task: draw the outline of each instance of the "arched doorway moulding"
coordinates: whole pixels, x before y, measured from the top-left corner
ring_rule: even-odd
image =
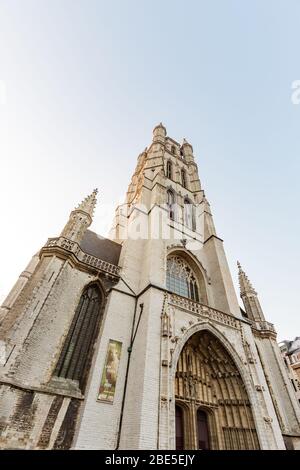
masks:
[[[184,346],[191,336],[198,332],[206,330],[216,337],[234,361],[243,381],[251,406],[254,421],[260,448],[264,449],[263,442],[264,442],[263,433],[264,426],[261,417],[258,412],[259,404],[255,396],[254,385],[240,357],[234,349],[231,344],[219,330],[208,322],[204,322],[193,325],[187,329],[183,335],[179,340],[172,355],[172,364],[169,375],[169,389],[171,394],[170,413],[170,425],[174,424],[175,416],[175,400],[174,383],[178,360]],[[174,448],[175,440],[175,428],[173,440],[170,443],[172,448]]]

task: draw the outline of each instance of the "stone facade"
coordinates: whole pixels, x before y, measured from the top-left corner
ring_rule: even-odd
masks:
[[[240,309],[228,266],[222,240],[217,236],[210,207],[200,183],[192,146],[185,140],[180,144],[168,136],[161,123],[154,129],[152,143],[140,155],[123,205],[118,207],[109,239],[103,239],[89,230],[96,202],[96,190],[75,209],[59,237],[49,239],[22,274],[0,310],[0,338],[5,348],[5,357],[0,367],[0,447],[18,449],[164,449],[209,447],[215,449],[273,449],[300,448],[300,417],[299,408],[279,350],[273,325],[266,321],[256,292],[239,264],[239,278],[244,310]],[[112,370],[108,352],[111,341],[121,343],[117,367]],[[92,307],[87,293],[90,285],[101,299],[97,308]],[[106,387],[107,399],[98,394],[101,386]],[[85,361],[83,381],[78,363]],[[92,320],[96,321],[94,329],[88,328]],[[174,266],[173,275],[170,271],[171,260]]]
[[[296,337],[293,341],[282,341],[279,345],[282,356],[293,388],[298,402],[300,407],[300,337]]]

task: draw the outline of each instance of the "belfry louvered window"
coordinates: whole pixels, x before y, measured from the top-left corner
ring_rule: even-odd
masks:
[[[184,259],[178,256],[170,256],[167,260],[167,279],[166,286],[168,290],[175,293],[185,297],[191,298],[192,300],[199,301],[199,296],[198,287],[197,283],[196,278],[191,268]]]
[[[175,219],[175,198],[174,194],[172,190],[168,190],[167,193],[167,205],[169,214],[169,218],[174,221]]]
[[[185,188],[187,187],[186,180],[186,173],[184,169],[183,170],[182,168],[181,173],[182,186]]]
[[[196,230],[195,210],[195,208],[188,198],[185,198],[184,203],[184,224],[190,229],[194,231]]]
[[[172,179],[172,165],[171,161],[167,161],[167,177],[168,179]]]
[[[90,285],[83,291],[68,333],[55,369],[54,375],[60,377],[78,381],[80,390],[83,390],[86,370],[90,361],[93,347],[100,324],[103,299],[100,289],[97,285]]]

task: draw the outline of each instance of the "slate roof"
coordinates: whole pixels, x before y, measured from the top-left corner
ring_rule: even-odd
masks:
[[[121,245],[113,241],[103,237],[90,230],[87,230],[80,244],[81,248],[84,252],[108,262],[114,265],[118,265],[120,254],[122,247]]]

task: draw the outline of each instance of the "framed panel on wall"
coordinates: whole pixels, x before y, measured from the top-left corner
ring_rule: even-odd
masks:
[[[110,339],[108,345],[105,362],[102,374],[101,382],[98,396],[97,400],[112,403],[113,403],[114,399],[117,379],[119,364],[121,355],[122,346],[121,342]]]

